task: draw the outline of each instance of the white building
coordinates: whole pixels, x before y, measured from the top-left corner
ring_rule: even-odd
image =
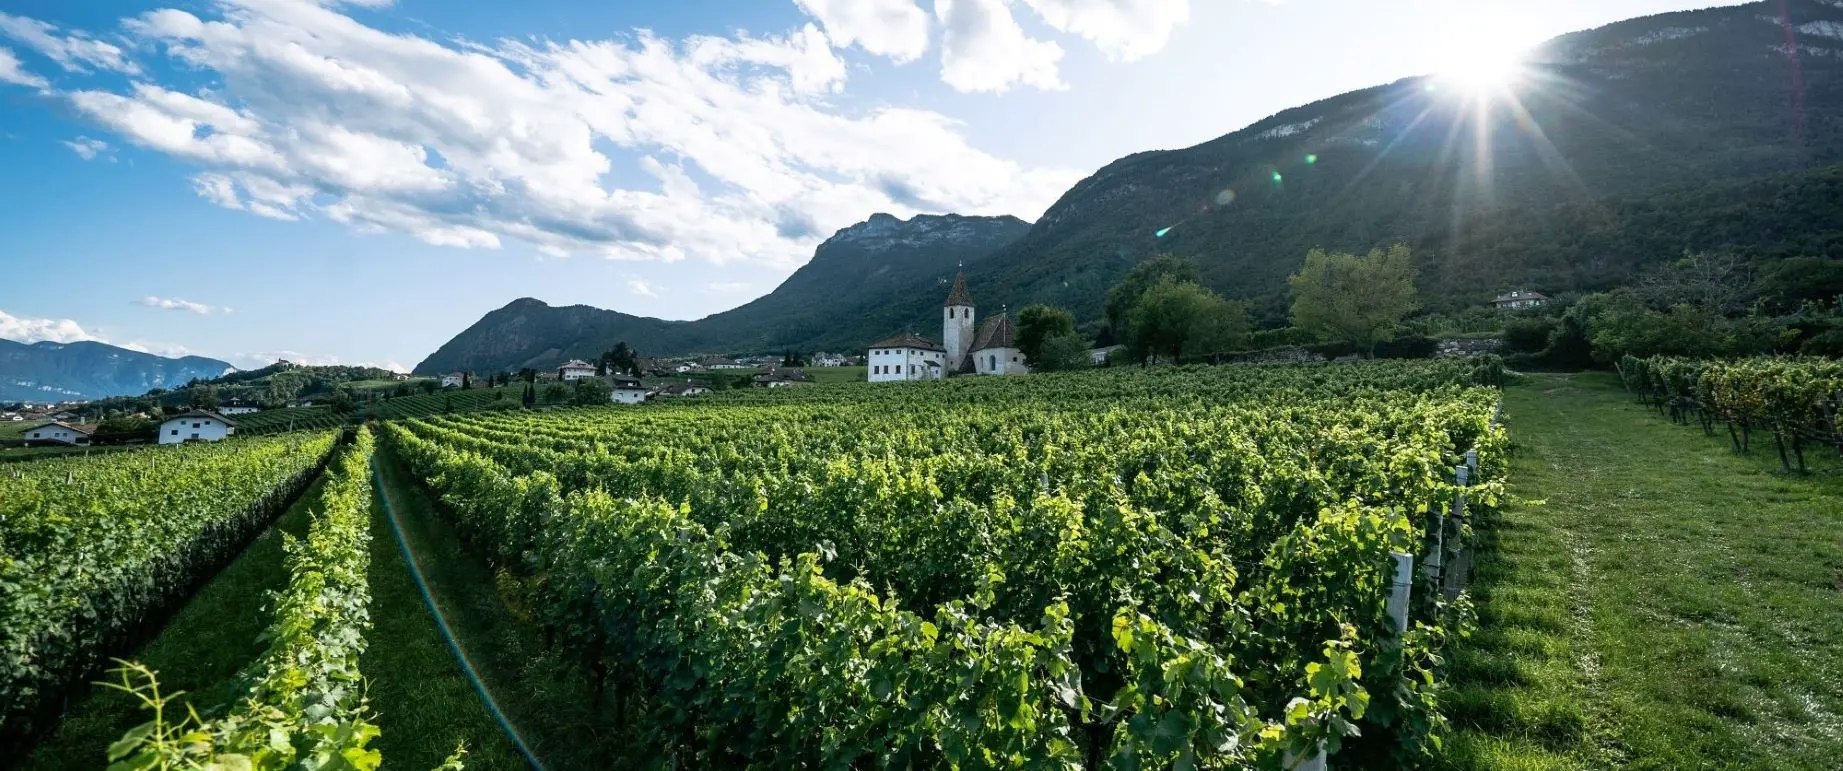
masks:
[[[238,402],[232,402],[220,406],[219,414],[226,415],[233,415],[252,414],[262,410],[259,406]]]
[[[697,396],[711,393],[712,389],[702,384],[691,381],[687,381],[679,383],[671,383],[660,387],[656,393],[661,396],[668,397],[676,397]]]
[[[727,358],[715,356],[710,356],[701,360],[698,364],[708,370],[724,370],[747,369],[751,366]]]
[[[190,441],[216,442],[234,434],[235,430],[235,423],[219,414],[206,411],[191,411],[167,419],[161,424],[158,434],[160,444],[178,444]]]
[[[616,376],[609,378],[611,389],[611,402],[618,404],[639,404],[645,402],[647,391],[639,379],[630,377]]]
[[[1016,330],[1006,313],[988,320],[981,325],[972,345],[969,356],[970,367],[964,363],[958,371],[963,374],[969,370],[980,375],[1021,375],[1029,372],[1016,341]]]
[[[466,379],[465,375],[460,372],[452,372],[442,376],[441,381],[441,387],[445,388],[462,386]]]
[[[1493,300],[1493,305],[1499,309],[1521,309],[1538,307],[1544,304],[1548,298],[1540,293],[1526,290],[1514,290],[1506,294],[1500,295]]]
[[[1005,312],[976,326],[976,311],[963,274],[958,274],[943,307],[943,346],[913,334],[900,335],[872,345],[867,362],[870,382],[940,379],[951,374],[1012,375],[1029,373],[1021,352],[1016,346],[1016,329]]]
[[[85,428],[59,421],[54,421],[27,429],[24,436],[28,443],[52,443],[68,445],[89,445],[92,432]]]
[[[916,381],[942,379],[946,373],[946,351],[939,345],[918,335],[910,333],[896,336],[879,342],[871,346],[868,361],[868,378],[870,382]]]
[[[570,382],[596,376],[597,369],[595,365],[579,360],[571,360],[558,367],[559,380],[566,382]]]
[[[1109,356],[1118,351],[1123,351],[1126,347],[1122,345],[1116,345],[1112,346],[1089,349],[1089,353],[1091,363],[1097,366],[1106,364]]]

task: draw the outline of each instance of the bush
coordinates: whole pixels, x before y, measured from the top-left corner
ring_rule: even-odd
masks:
[[[1317,341],[1309,331],[1295,327],[1286,327],[1281,329],[1259,330],[1251,333],[1248,346],[1250,350],[1263,350],[1274,348],[1309,345]]]
[[[1502,333],[1503,349],[1506,353],[1538,353],[1545,350],[1549,345],[1557,326],[1556,319],[1539,317],[1513,319],[1507,322]]]

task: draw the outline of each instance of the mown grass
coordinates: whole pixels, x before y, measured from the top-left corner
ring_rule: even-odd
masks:
[[[204,716],[233,703],[245,686],[238,675],[266,649],[259,637],[271,623],[269,592],[281,590],[289,582],[281,533],[304,537],[311,519],[310,505],[317,500],[323,482],[315,481],[282,517],[182,607],[154,639],[127,658],[156,669],[164,692],[184,691],[181,702],[190,704]],[[59,725],[38,744],[20,767],[28,770],[105,768],[107,748],[130,728],[152,719],[136,698],[98,684],[72,702]],[[170,709],[184,709],[176,702]]]
[[[1843,611],[1843,473],[1831,458],[1804,477],[1782,473],[1772,453],[1734,454],[1723,437],[1708,437],[1697,427],[1678,426],[1636,404],[1606,375],[1543,378],[1506,391],[1506,414],[1517,445],[1510,470],[1516,494],[1545,503],[1510,505],[1491,526],[1476,583],[1481,630],[1454,655],[1454,686],[1445,704],[1459,730],[1448,750],[1448,766],[1466,769],[1832,769],[1843,766]]]
[[[434,595],[460,644],[505,714],[547,768],[560,770],[626,767],[636,748],[598,703],[591,675],[544,648],[543,631],[518,612],[515,591],[459,540],[424,490],[381,448],[377,465],[408,542]],[[440,635],[405,566],[380,505],[374,529],[372,578],[374,627],[362,669],[371,682],[372,705],[378,710],[382,734],[376,745],[393,768],[434,767],[461,742],[470,749],[465,761],[469,770],[528,768],[476,695]]]

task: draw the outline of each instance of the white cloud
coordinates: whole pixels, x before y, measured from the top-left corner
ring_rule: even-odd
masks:
[[[215,314],[228,314],[232,312],[231,308],[214,306],[196,302],[173,298],[163,298],[155,296],[147,296],[141,300],[140,304],[147,307],[168,310],[177,310],[204,315]]]
[[[934,0],[934,12],[942,26],[941,75],[943,81],[959,91],[1001,93],[1019,84],[1046,90],[1066,89],[1058,74],[1058,64],[1064,53],[1057,43],[1030,38],[1018,24],[1004,0]]]
[[[793,0],[803,11],[820,22],[832,44],[842,48],[854,45],[870,53],[885,56],[898,63],[912,62],[922,56],[929,46],[929,16],[911,0]]]
[[[786,268],[804,261],[823,236],[878,211],[1037,215],[1081,174],[1025,167],[971,147],[959,124],[935,112],[884,107],[846,112],[827,100],[845,85],[847,70],[815,25],[778,37],[662,39],[642,30],[617,41],[446,43],[378,31],[322,4],[293,0],[222,0],[213,19],[174,9],[155,10],[123,24],[137,45],[200,71],[216,85],[193,94],[146,82],[124,91],[84,89],[65,95],[77,112],[126,141],[194,164],[194,189],[213,204],[280,219],[324,217],[361,231],[406,233],[434,245],[492,249],[517,240],[552,255],[586,254],[618,259],[746,261]],[[1015,82],[1055,87],[1055,45],[1029,41],[1046,64],[994,80],[960,79],[971,86],[998,91]],[[617,170],[610,149],[637,158],[638,172]],[[1001,3],[996,7],[1017,37],[1022,37]],[[960,0],[976,10],[998,0]]]
[[[626,286],[630,293],[643,297],[654,298],[658,296],[654,288],[647,282],[636,278],[626,280]]]
[[[1022,0],[1052,28],[1087,39],[1109,57],[1116,60],[1131,61],[1145,57],[1163,48],[1175,28],[1189,20],[1190,0]]]
[[[141,70],[136,64],[126,58],[122,49],[110,43],[92,38],[80,31],[67,35],[59,34],[59,27],[33,19],[0,12],[0,35],[11,38],[53,60],[67,71],[88,72],[91,67],[130,74],[140,74]]]
[[[25,70],[22,63],[10,49],[0,46],[0,83],[8,83],[35,88],[46,88],[50,85],[45,79]]]
[[[60,343],[66,343],[84,340],[99,340],[95,336],[83,329],[79,323],[70,319],[57,319],[22,317],[11,315],[0,309],[0,338],[26,343],[46,341]]]
[[[92,160],[99,156],[107,153],[111,146],[106,142],[83,136],[80,136],[74,140],[60,141],[84,160]]]

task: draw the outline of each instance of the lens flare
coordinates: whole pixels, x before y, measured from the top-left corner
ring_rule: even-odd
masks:
[[[1215,199],[1217,206],[1227,206],[1233,204],[1237,196],[1233,189],[1224,189],[1217,194]]]
[[[1165,227],[1155,232],[1155,238],[1162,238],[1168,233],[1172,230],[1172,227]]]

